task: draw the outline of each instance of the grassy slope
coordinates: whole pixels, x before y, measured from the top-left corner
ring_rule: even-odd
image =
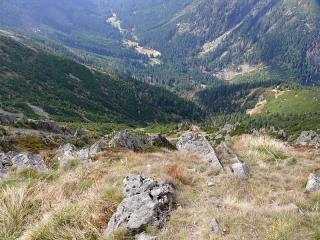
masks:
[[[320,219],[319,205],[320,197],[319,193],[311,194],[304,194],[304,187],[309,173],[315,171],[320,162],[319,152],[313,151],[304,152],[295,150],[281,142],[265,137],[243,136],[235,139],[231,144],[236,152],[251,168],[251,178],[247,181],[239,181],[229,176],[224,176],[212,187],[208,187],[207,182],[214,175],[201,160],[191,156],[183,156],[178,153],[158,152],[154,153],[106,152],[90,165],[83,165],[76,161],[71,161],[61,168],[43,173],[27,170],[12,173],[8,178],[0,181],[0,238],[10,240],[23,236],[25,240],[41,240],[64,239],[95,240],[101,237],[108,221],[122,199],[123,178],[130,173],[137,173],[163,180],[169,180],[175,184],[178,194],[177,202],[181,207],[174,209],[162,232],[153,228],[147,230],[160,236],[159,240],[190,239],[214,239],[218,236],[213,235],[211,224],[212,219],[217,218],[224,225],[225,233],[223,239],[227,240],[242,239],[273,240],[310,240],[319,239],[320,235],[319,229]],[[304,213],[303,217],[296,211],[269,208],[269,204],[291,204],[296,204]],[[120,233],[115,239],[126,239]]]
[[[195,105],[180,98],[168,91],[161,88],[148,85],[137,81],[104,74],[87,68],[73,61],[52,55],[26,46],[10,38],[0,36],[0,80],[1,84],[0,95],[1,107],[11,111],[21,111],[28,115],[32,114],[26,102],[42,107],[56,119],[63,121],[106,121],[127,123],[157,121],[162,122],[180,120],[185,118],[194,119],[199,119],[202,113]]]
[[[270,96],[267,98],[268,102],[266,106],[263,110],[263,114],[264,113],[276,114],[274,113],[283,114],[295,114],[316,113],[320,113],[320,90],[316,89],[305,89],[301,90],[292,90],[284,92],[283,95],[279,96],[276,99],[274,96]]]

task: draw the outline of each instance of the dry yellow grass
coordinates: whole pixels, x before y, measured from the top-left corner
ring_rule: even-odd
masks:
[[[202,161],[194,157],[187,158],[175,152],[138,153],[118,151],[109,151],[98,156],[95,162],[87,165],[77,162],[73,162],[60,169],[42,173],[26,170],[15,173],[0,182],[0,239],[44,240],[71,239],[100,239],[108,221],[122,199],[123,178],[130,173],[136,173],[166,181],[173,181],[177,190],[177,208],[173,211],[170,219],[162,230],[157,232],[160,239],[242,239],[291,239],[320,239],[320,194],[304,194],[304,187],[309,173],[318,168],[320,163],[320,152],[297,150],[279,141],[266,136],[258,137],[245,135],[235,139],[229,146],[250,166],[252,175],[248,181],[241,181],[226,174],[213,176]],[[212,218],[217,218],[224,226],[225,230],[224,237],[216,236],[212,233],[210,223]],[[296,212],[270,208],[269,205],[274,203],[282,205],[294,203],[304,212],[304,216]],[[213,177],[215,185],[211,187],[207,186],[208,179]],[[120,232],[117,239],[123,239],[125,233]]]

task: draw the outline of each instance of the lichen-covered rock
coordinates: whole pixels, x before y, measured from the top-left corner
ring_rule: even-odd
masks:
[[[310,174],[308,180],[306,187],[306,190],[310,192],[320,191],[320,176],[315,174]]]
[[[43,171],[47,170],[47,167],[44,162],[41,156],[39,155],[34,154],[30,153],[16,153],[11,159],[12,166],[18,169],[28,168],[32,168],[37,170],[39,171]]]
[[[68,161],[73,159],[77,159],[82,160],[89,161],[90,157],[89,156],[89,149],[84,148],[86,149],[77,150],[75,146],[69,143],[61,146],[60,147],[57,152],[57,156],[60,163],[64,163]]]
[[[216,155],[215,151],[211,145],[207,140],[201,133],[195,132],[187,132],[181,136],[179,142],[177,143],[177,147],[180,152],[184,154],[193,154],[197,155],[201,158],[211,167],[215,169],[221,169],[223,168],[221,164]]]
[[[148,226],[152,226],[161,227],[169,216],[175,197],[175,190],[170,184],[161,183],[149,178],[145,178],[139,175],[130,175],[125,178],[124,199],[118,207],[116,212],[112,217],[105,232],[106,236],[110,235],[119,228],[125,228],[134,233],[140,233]]]
[[[303,131],[300,135],[295,142],[295,145],[306,146],[320,147],[320,136],[314,131]]]
[[[9,152],[9,153],[0,152],[0,178],[1,178],[5,177],[8,172],[11,168],[20,169],[28,168],[32,168],[39,171],[43,171],[47,170],[47,167],[44,162],[41,156],[39,155],[34,154],[30,153]]]
[[[117,133],[113,139],[109,142],[110,147],[121,148],[125,148],[130,149],[135,151],[139,151],[144,150],[148,147],[149,141],[147,136],[142,136],[138,135],[126,130],[125,130]]]
[[[89,154],[90,158],[94,157],[95,156],[108,148],[108,144],[109,145],[107,141],[103,139],[100,139],[100,140],[94,143],[89,149]]]
[[[166,148],[170,150],[177,150],[176,146],[170,142],[167,138],[164,137],[160,134],[159,134],[149,137],[149,141],[150,145],[157,147]]]
[[[247,165],[243,163],[239,162],[237,163],[235,163],[231,165],[232,173],[237,177],[244,180],[249,178],[250,176],[250,171]]]

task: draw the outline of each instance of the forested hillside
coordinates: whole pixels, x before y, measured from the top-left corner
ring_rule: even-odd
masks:
[[[32,47],[27,46],[12,38],[0,36],[0,107],[9,112],[21,112],[28,116],[34,115],[29,105],[40,107],[56,120],[65,121],[82,121],[128,123],[160,122],[177,121],[185,119],[195,120],[204,117],[202,111],[193,104],[160,87],[153,86],[131,79],[127,79],[102,73],[79,64],[72,60],[62,58]]]
[[[17,0],[13,2],[4,1],[0,2],[0,24],[3,28],[20,30],[28,32],[33,40],[43,47],[48,43],[47,38],[66,45],[73,54],[76,59],[103,69],[110,70],[148,82],[160,84],[179,90],[192,90],[206,86],[219,84],[224,80],[232,81],[237,77],[270,69],[290,71],[301,84],[312,85],[319,85],[319,66],[320,12],[319,1],[315,0],[298,1],[272,0],[234,0],[230,1],[210,0],[159,0],[155,1],[147,0],[112,1],[108,0],[80,0],[75,4],[71,1]]]

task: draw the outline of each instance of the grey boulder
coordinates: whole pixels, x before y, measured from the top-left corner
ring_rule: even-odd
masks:
[[[9,170],[13,168],[18,169],[31,168],[40,171],[46,171],[47,167],[44,162],[41,156],[39,155],[34,154],[30,153],[25,153],[11,152],[7,154],[0,152],[0,178],[1,178],[5,177]]]
[[[310,192],[320,191],[320,176],[315,174],[310,174],[308,178],[308,181],[306,185],[306,190]]]
[[[249,178],[250,176],[250,172],[249,167],[245,164],[241,162],[237,162],[239,163],[235,163],[231,165],[231,169],[233,174],[240,179],[245,180]]]
[[[177,142],[177,147],[180,152],[186,155],[197,155],[211,167],[218,170],[223,168],[222,165],[216,155],[216,153],[212,146],[202,134],[198,132],[188,132],[183,134],[180,138],[178,144]]]
[[[39,171],[43,171],[47,170],[47,168],[41,156],[36,154],[28,153],[19,153],[14,156],[11,159],[12,166],[18,169],[28,168],[32,168],[37,170]]]
[[[306,146],[310,146],[319,147],[320,145],[320,136],[314,131],[303,131],[294,143],[295,145]]]
[[[73,159],[77,159],[87,161],[89,161],[89,149],[84,148],[86,149],[77,150],[75,146],[69,143],[61,146],[60,147],[57,152],[57,155],[59,162],[63,164],[64,163],[68,161]]]
[[[95,156],[108,148],[108,142],[106,140],[102,139],[100,139],[100,140],[94,143],[89,149],[89,154],[90,158],[94,157]]]
[[[146,178],[139,175],[130,175],[125,178],[124,194],[124,198],[109,222],[104,235],[109,236],[116,230],[120,228],[126,228],[130,231],[136,234],[141,233],[148,226],[152,226],[161,227],[168,218],[173,204],[175,200],[175,189],[170,184],[160,183],[150,178]]]

